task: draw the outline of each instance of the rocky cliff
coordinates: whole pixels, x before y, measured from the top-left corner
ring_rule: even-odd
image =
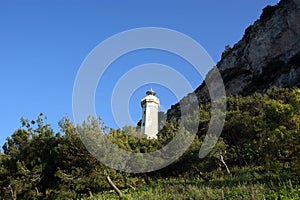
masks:
[[[277,5],[264,8],[259,20],[247,28],[242,39],[236,44],[232,48],[228,47],[222,54],[221,60],[217,63],[217,67],[222,75],[227,95],[236,94],[246,95],[256,92],[264,92],[269,88],[273,86],[288,87],[300,87],[300,0],[282,0]],[[205,103],[209,102],[209,95],[204,81],[195,91],[200,103]],[[178,103],[168,111],[168,119],[179,114],[180,104]],[[187,95],[183,100],[194,103],[195,99],[191,98]],[[206,79],[213,76],[212,71],[207,74]]]

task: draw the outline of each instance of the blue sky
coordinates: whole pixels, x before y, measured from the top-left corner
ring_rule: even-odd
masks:
[[[275,5],[279,0],[253,0],[249,1],[233,0],[226,1],[214,0],[200,0],[184,1],[168,0],[160,1],[156,0],[150,1],[131,0],[127,1],[80,1],[76,0],[60,1],[56,0],[36,1],[28,0],[24,1],[4,0],[0,2],[0,89],[1,93],[0,104],[0,144],[4,143],[6,138],[21,126],[20,121],[21,116],[30,119],[35,119],[40,112],[44,113],[55,130],[59,131],[57,123],[61,118],[67,115],[72,119],[72,98],[73,86],[76,76],[81,64],[89,53],[101,42],[113,35],[133,28],[148,27],[162,27],[172,29],[183,33],[194,39],[205,48],[215,62],[219,60],[222,52],[227,44],[232,45],[241,39],[245,29],[259,17],[263,8],[267,5]],[[122,72],[117,68],[126,65],[127,70],[139,64],[154,62],[175,66],[184,73],[189,64],[175,56],[161,52],[148,50],[129,54],[117,60],[102,82],[108,90],[113,87],[117,78],[112,77],[120,77]],[[132,119],[137,122],[141,114],[139,101],[144,95],[145,90],[152,86],[157,91],[162,103],[162,110],[166,110],[178,100],[168,89],[153,84],[141,86],[132,96],[130,100],[129,109]],[[105,105],[96,105],[97,113],[107,125],[113,127],[117,126],[113,119],[110,109]],[[194,88],[201,84],[201,80],[190,71],[185,74]],[[96,92],[96,102],[109,102],[105,99],[106,94]]]

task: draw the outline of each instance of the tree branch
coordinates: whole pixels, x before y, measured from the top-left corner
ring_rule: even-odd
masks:
[[[117,187],[112,181],[108,175],[106,178],[109,184],[116,192],[120,198],[122,197],[122,193],[121,192]]]
[[[218,158],[220,162],[224,165],[228,174],[232,174],[231,173],[225,161],[224,160],[223,156],[220,154],[218,154],[217,158]]]
[[[193,165],[191,166],[198,172],[200,176],[204,181],[208,182],[211,180],[205,176],[198,168]]]

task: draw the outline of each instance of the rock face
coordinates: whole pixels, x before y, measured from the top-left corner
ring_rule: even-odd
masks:
[[[227,95],[236,94],[240,94],[244,95],[251,94],[255,92],[264,92],[272,86],[289,87],[300,87],[300,0],[282,0],[275,6],[268,6],[264,8],[259,20],[247,28],[243,37],[240,41],[231,48],[227,48],[222,54],[222,59],[217,63],[217,67],[222,75]],[[200,103],[209,103],[209,97],[204,81],[195,91]],[[168,119],[179,114],[180,107],[179,103],[171,107],[168,113]],[[189,95],[183,99],[184,100],[189,99]],[[211,75],[209,71],[206,79]]]
[[[300,85],[299,69],[300,65],[299,59],[300,47],[300,7],[296,0],[284,0],[274,7],[269,6],[264,9],[260,19],[251,26],[246,29],[244,36],[233,48],[223,53],[223,57],[217,65],[223,77],[224,82],[229,94],[246,94],[254,92],[262,92],[272,86],[291,87],[296,85]]]

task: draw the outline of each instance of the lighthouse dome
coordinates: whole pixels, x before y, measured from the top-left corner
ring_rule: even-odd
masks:
[[[141,104],[145,103],[146,102],[154,102],[158,104],[159,104],[159,100],[156,96],[156,92],[151,88],[150,90],[146,92],[146,96],[141,100]]]

